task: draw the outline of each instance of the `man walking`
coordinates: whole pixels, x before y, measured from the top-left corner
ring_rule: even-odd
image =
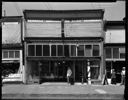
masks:
[[[121,85],[124,85],[125,83],[125,67],[123,67],[121,74]]]
[[[70,84],[70,80],[72,73],[71,69],[69,68],[71,67],[68,67],[67,72],[67,80],[68,84]]]

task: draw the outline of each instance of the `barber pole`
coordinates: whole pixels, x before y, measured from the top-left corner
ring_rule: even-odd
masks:
[[[90,76],[91,76],[90,66],[90,62],[91,61],[87,60],[87,65],[88,77],[88,84],[91,84],[91,80]]]

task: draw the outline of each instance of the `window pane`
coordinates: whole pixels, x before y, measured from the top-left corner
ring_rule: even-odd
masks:
[[[36,45],[36,56],[42,56],[42,45]]]
[[[62,45],[58,45],[58,56],[63,56],[63,46]]]
[[[14,58],[14,51],[9,51],[9,58]]]
[[[28,45],[28,56],[35,56],[35,46],[33,45]]]
[[[120,48],[120,58],[125,58],[125,48]]]
[[[15,51],[15,58],[19,58],[19,51]]]
[[[113,48],[113,58],[119,58],[119,48]]]
[[[3,58],[8,58],[8,51],[3,51]]]
[[[99,56],[99,45],[93,45],[93,56]]]
[[[71,56],[76,56],[76,45],[71,45]]]
[[[79,45],[78,50],[78,56],[84,56],[84,45]]]
[[[111,48],[106,48],[106,58],[112,58],[112,55]]]
[[[52,45],[51,48],[51,56],[56,56],[56,45]]]
[[[64,56],[68,57],[69,55],[69,45],[64,45]]]
[[[91,57],[92,53],[92,46],[90,45],[85,45],[85,56],[87,57]]]
[[[43,56],[50,56],[50,50],[49,45],[43,45]]]

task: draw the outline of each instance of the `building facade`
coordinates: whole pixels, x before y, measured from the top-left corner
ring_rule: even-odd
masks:
[[[8,73],[19,73],[20,75],[19,80],[23,81],[23,77],[22,72],[23,64],[22,59],[23,61],[22,53],[23,55],[22,40],[22,17],[20,16],[10,16],[6,17],[2,17],[2,24],[1,22],[2,26],[2,73],[4,73],[4,71],[11,71]]]
[[[24,41],[24,49],[25,69],[25,73],[24,82],[27,83],[40,83],[49,81],[52,82],[61,82],[59,81],[64,82],[68,81],[66,80],[67,68],[70,67],[72,71],[72,79],[76,82],[88,83],[89,84],[94,83],[97,81],[101,82],[104,74],[105,72],[104,62],[105,63],[103,55],[104,51],[103,47],[105,33],[103,29],[104,29],[103,17],[104,11],[101,9],[97,10],[60,10],[62,11],[56,10],[51,11],[47,10],[26,10],[22,13],[24,13],[24,24],[25,28]]]
[[[121,82],[121,71],[123,67],[127,67],[125,65],[125,26],[124,21],[107,21],[105,27],[106,25],[106,31],[105,42],[104,49],[105,47],[106,59],[105,57],[106,65],[107,77],[110,78],[111,78],[111,70],[114,69],[115,69],[116,73],[116,82],[119,83]]]

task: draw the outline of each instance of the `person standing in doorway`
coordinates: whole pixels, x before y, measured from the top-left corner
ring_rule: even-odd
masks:
[[[72,71],[70,67],[68,67],[67,72],[67,81],[69,85],[71,83],[70,80],[72,73]]]
[[[121,85],[125,85],[125,67],[123,67],[121,73]]]
[[[115,69],[112,69],[111,82],[111,84],[116,84],[116,74]]]

